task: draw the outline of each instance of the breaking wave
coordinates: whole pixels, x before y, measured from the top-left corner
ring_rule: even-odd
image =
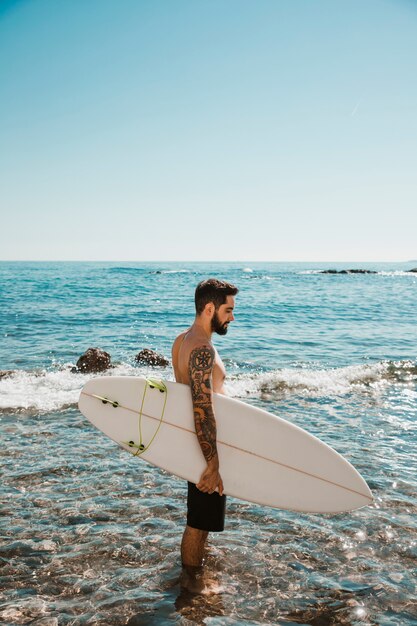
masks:
[[[284,368],[264,373],[238,373],[228,379],[227,390],[230,396],[239,398],[250,397],[266,397],[296,395],[307,397],[320,397],[350,394],[366,390],[378,392],[391,385],[414,386],[417,381],[417,363],[412,361],[384,361],[372,364],[354,365],[340,368],[314,369],[310,367]],[[0,379],[0,413],[16,413],[26,415],[36,415],[72,408],[76,408],[80,391],[86,382],[101,374],[90,374],[72,373],[69,364],[60,369],[51,371],[46,370],[30,371],[18,370]],[[114,376],[145,376],[150,374],[173,380],[172,368],[134,367],[123,362],[104,374]]]
[[[252,396],[265,396],[294,394],[313,397],[344,395],[366,389],[379,391],[387,386],[394,384],[408,385],[417,383],[417,363],[410,361],[385,361],[372,364],[360,365],[353,365],[340,368],[319,369],[303,368],[285,368],[266,373],[241,376],[237,376],[229,381],[227,386],[230,394],[237,397]]]

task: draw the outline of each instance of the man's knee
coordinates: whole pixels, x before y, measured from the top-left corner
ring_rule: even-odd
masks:
[[[185,530],[185,534],[191,539],[193,539],[196,541],[205,541],[208,535],[208,531],[197,529],[187,525]]]

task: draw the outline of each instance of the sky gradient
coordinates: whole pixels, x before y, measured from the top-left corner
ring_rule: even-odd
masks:
[[[417,258],[417,4],[408,0],[222,0],[71,0],[24,0],[0,4],[0,147],[1,260],[268,261],[403,261]]]

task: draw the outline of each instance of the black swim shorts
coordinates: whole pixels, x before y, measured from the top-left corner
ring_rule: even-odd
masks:
[[[187,525],[197,529],[212,532],[220,532],[224,530],[225,511],[226,499],[226,495],[220,496],[217,491],[212,494],[202,492],[197,488],[195,484],[188,482],[187,513]]]

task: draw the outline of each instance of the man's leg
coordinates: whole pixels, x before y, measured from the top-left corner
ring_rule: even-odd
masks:
[[[205,544],[208,535],[207,531],[197,529],[187,525],[184,532],[181,545],[181,551],[182,563],[184,567],[201,567],[203,558]]]

